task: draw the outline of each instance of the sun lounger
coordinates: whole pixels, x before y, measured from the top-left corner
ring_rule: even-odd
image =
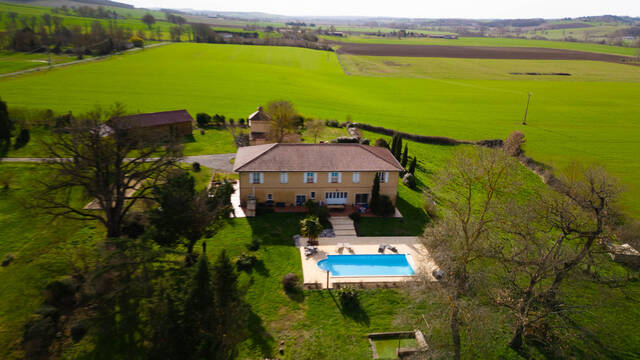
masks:
[[[385,249],[386,249],[386,245],[382,244],[380,246],[379,244],[378,252],[380,253],[384,253]]]
[[[307,256],[311,256],[317,254],[318,250],[317,247],[307,246],[305,248],[305,255]]]
[[[350,251],[353,251],[352,246],[351,247],[350,243],[345,243],[343,244],[346,249]]]
[[[343,243],[337,243],[337,250],[335,251],[339,251],[342,250],[345,246],[345,244]]]
[[[393,246],[389,245],[387,245],[387,248],[393,252],[396,253],[398,252],[397,248]]]

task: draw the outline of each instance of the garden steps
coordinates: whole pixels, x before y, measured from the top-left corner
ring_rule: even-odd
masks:
[[[348,217],[336,217],[334,216],[329,219],[332,225],[334,232],[336,236],[357,236],[353,221]]]

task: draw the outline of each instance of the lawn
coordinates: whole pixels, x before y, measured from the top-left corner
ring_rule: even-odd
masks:
[[[640,111],[640,88],[636,82],[540,80],[492,80],[355,76],[345,75],[335,55],[329,52],[282,47],[199,44],[182,44],[170,45],[87,64],[54,70],[50,72],[0,80],[0,93],[8,105],[81,112],[98,103],[106,106],[120,100],[131,109],[143,111],[160,111],[186,108],[193,114],[200,112],[219,113],[234,118],[246,118],[257,106],[275,99],[289,99],[306,117],[331,118],[344,121],[349,114],[353,121],[370,123],[409,132],[466,139],[504,138],[513,130],[522,130],[528,138],[526,149],[529,156],[557,167],[564,167],[575,159],[584,163],[600,162],[620,178],[628,190],[624,206],[634,214],[640,217],[640,164],[635,160],[640,150],[640,128],[635,117]],[[521,125],[528,92],[533,93],[528,115],[528,126]]]
[[[49,217],[37,214],[32,210],[27,210],[23,205],[31,195],[35,180],[48,176],[40,164],[0,164],[2,176],[9,174],[13,177],[9,190],[0,190],[0,256],[3,260],[9,253],[16,258],[8,267],[0,267],[0,359],[18,359],[23,357],[17,349],[21,338],[24,324],[28,317],[40,306],[43,300],[42,293],[47,283],[61,276],[70,274],[74,266],[81,266],[83,254],[92,251],[94,244],[104,236],[104,229],[94,222],[80,222],[62,219],[53,220]],[[79,193],[74,193],[74,202],[86,202]]]
[[[206,129],[204,135],[201,134],[199,129],[193,130],[193,138],[189,137],[185,139],[183,152],[184,156],[210,154],[235,153],[237,149],[235,145],[233,137],[227,129]]]
[[[374,44],[396,44],[419,45],[471,46],[508,47],[532,47],[551,48],[611,54],[620,55],[633,56],[637,54],[638,49],[629,47],[616,46],[588,43],[545,40],[520,39],[516,38],[480,37],[460,37],[456,39],[420,38],[406,38],[398,39],[394,37],[382,37],[363,35],[340,37],[321,35],[321,38],[337,42],[369,43]]]

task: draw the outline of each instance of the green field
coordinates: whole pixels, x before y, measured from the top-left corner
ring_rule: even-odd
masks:
[[[361,56],[340,54],[340,62],[349,75],[443,79],[512,80],[551,81],[565,82],[563,81],[640,82],[640,68],[627,65],[603,62],[568,60],[521,60],[487,59],[440,58],[398,57],[370,56]],[[533,75],[514,75],[510,73],[529,73],[527,72],[544,73],[569,73],[571,76]]]
[[[328,40],[339,42],[367,43],[374,44],[397,44],[420,45],[472,46],[507,47],[532,47],[551,48],[592,52],[631,56],[637,55],[638,49],[636,48],[587,43],[546,40],[537,40],[510,38],[484,37],[461,37],[457,39],[417,38],[405,38],[399,39],[392,37],[380,37],[363,35],[343,37],[326,36],[322,34],[321,38]]]
[[[640,111],[640,88],[636,82],[528,80],[472,80],[464,79],[349,76],[344,73],[334,53],[296,48],[278,47],[198,44],[174,44],[137,53],[113,57],[107,60],[58,69],[45,73],[0,80],[0,93],[8,105],[80,112],[97,104],[108,105],[120,100],[132,111],[159,111],[185,108],[193,114],[200,112],[219,113],[234,118],[247,117],[257,106],[274,99],[290,99],[305,116],[343,120],[349,115],[354,120],[421,134],[447,136],[462,139],[505,138],[512,130],[522,130],[528,138],[527,151],[530,156],[558,167],[563,167],[573,160],[589,163],[600,162],[622,179],[628,190],[625,204],[636,216],[640,215],[640,164],[636,160],[640,147],[640,125],[636,116]],[[533,94],[526,127],[521,124],[528,92]]]

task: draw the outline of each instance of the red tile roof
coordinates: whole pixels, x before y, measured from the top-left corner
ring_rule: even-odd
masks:
[[[120,127],[125,129],[149,127],[174,124],[183,123],[187,122],[192,123],[193,119],[189,113],[185,110],[175,110],[173,111],[169,111],[150,113],[138,114],[125,116],[118,118],[111,119],[110,122],[116,124]]]
[[[402,167],[388,149],[384,148],[358,144],[267,144],[263,145],[240,147],[237,152],[233,171],[364,171],[403,171]]]

